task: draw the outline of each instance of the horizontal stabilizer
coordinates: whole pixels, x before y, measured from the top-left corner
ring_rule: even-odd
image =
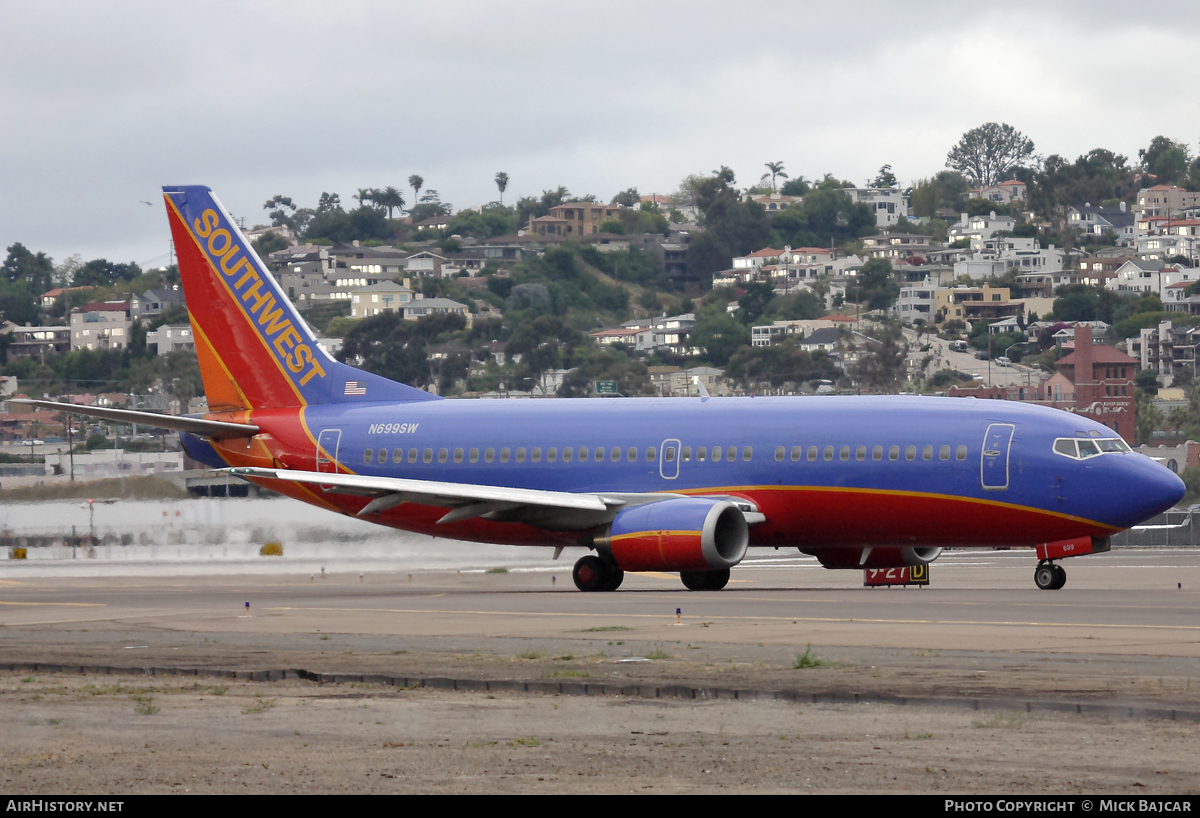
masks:
[[[29,399],[9,399],[9,403],[60,411],[65,413],[98,418],[128,424],[137,424],[150,427],[186,432],[213,439],[251,437],[259,432],[259,427],[252,424],[244,424],[198,418],[165,415],[149,412],[89,406],[80,406],[52,401]]]

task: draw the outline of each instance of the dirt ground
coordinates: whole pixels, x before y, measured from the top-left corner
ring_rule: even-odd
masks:
[[[1200,778],[1200,724],[1194,722],[990,709],[978,710],[874,704],[842,705],[749,701],[702,701],[407,689],[359,683],[325,684],[303,681],[257,682],[177,677],[111,676],[0,672],[0,783],[8,793],[421,793],[738,792],[1114,794],[1133,795],[1195,793]],[[809,669],[805,673],[846,672],[836,667]]]

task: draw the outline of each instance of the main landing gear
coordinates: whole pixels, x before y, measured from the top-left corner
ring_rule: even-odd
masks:
[[[1066,572],[1061,566],[1049,561],[1043,561],[1038,564],[1034,576],[1035,583],[1040,590],[1054,590],[1061,589],[1066,583]]]
[[[680,572],[681,579],[686,588],[692,591],[707,590],[714,591],[723,589],[730,580],[730,569],[721,569],[709,571],[684,571]]]
[[[580,591],[615,591],[622,583],[625,573],[614,563],[592,555],[586,555],[578,560],[574,567],[572,574],[575,585]]]

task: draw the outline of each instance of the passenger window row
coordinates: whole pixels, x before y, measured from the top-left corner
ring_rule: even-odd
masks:
[[[826,461],[849,461],[853,459],[860,462],[867,460],[869,454],[871,460],[880,461],[884,459],[885,449],[881,444],[869,448],[865,445],[850,446],[846,445],[837,446],[829,445],[822,447],[812,445],[807,448],[807,452],[800,446],[792,446],[789,453],[785,446],[776,447],[774,457],[777,462],[783,462],[790,456],[791,461],[798,462],[805,458],[812,463],[820,459]],[[904,459],[908,461],[916,461],[919,450],[921,460],[933,460],[936,455],[939,460],[946,461],[951,460],[952,448],[948,443],[937,446],[927,444],[919,448],[915,445],[909,445],[903,448]],[[887,459],[891,461],[899,461],[901,454],[901,446],[891,445],[886,449]],[[952,450],[956,460],[963,461],[967,459],[968,449],[966,445],[959,445]]]
[[[655,462],[658,456],[657,446],[646,447],[643,454],[637,447],[596,447],[592,449],[582,446],[577,448],[565,447],[560,451],[563,463],[595,461],[636,462],[641,458],[650,463]],[[560,455],[559,448],[523,447],[502,447],[498,453],[499,463],[514,461],[518,463],[531,462],[557,462]],[[391,449],[391,463],[432,463],[435,457],[434,448]],[[455,448],[452,455],[448,448],[439,448],[436,455],[437,462],[444,464],[453,459],[454,463],[470,462],[475,464],[481,460],[480,448]],[[702,462],[709,457],[715,462],[723,460],[734,461],[738,456],[738,447],[732,446],[725,448],[714,446],[710,450],[702,446],[696,450],[696,460]],[[366,448],[363,454],[363,464],[386,463],[389,455],[388,448],[380,448],[377,453],[373,448]],[[497,449],[489,447],[482,451],[483,463],[493,463],[497,460]],[[662,454],[667,463],[676,459],[676,447],[667,447]],[[746,446],[741,449],[741,460],[748,462],[752,459],[752,447]],[[679,458],[686,462],[692,459],[692,447],[683,447]]]

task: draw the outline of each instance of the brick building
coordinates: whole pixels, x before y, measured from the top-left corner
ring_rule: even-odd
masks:
[[[1058,361],[1058,371],[1035,387],[1019,386],[997,387],[953,387],[948,391],[951,396],[1030,401],[1082,415],[1110,427],[1132,446],[1136,441],[1136,403],[1134,379],[1139,369],[1139,361],[1107,345],[1093,343],[1091,328],[1083,324],[1075,326],[1075,350]]]

